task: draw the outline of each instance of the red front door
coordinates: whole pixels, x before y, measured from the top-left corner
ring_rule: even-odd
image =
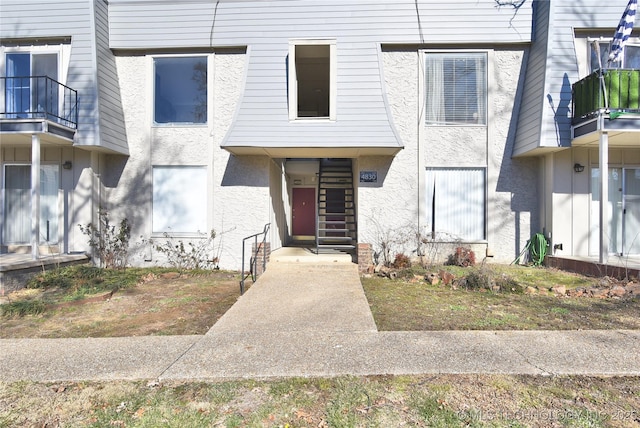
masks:
[[[316,199],[315,188],[292,188],[292,236],[315,236],[316,220]]]

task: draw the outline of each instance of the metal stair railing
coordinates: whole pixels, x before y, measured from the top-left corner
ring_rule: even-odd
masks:
[[[264,227],[263,231],[246,237],[243,239],[242,248],[242,261],[241,274],[242,278],[240,282],[240,294],[243,295],[245,288],[245,280],[250,276],[252,277],[252,281],[255,282],[257,275],[257,257],[261,249],[263,250],[262,265],[262,271],[266,270],[266,257],[265,250],[267,234],[270,228],[270,223],[266,223]],[[245,247],[246,241],[253,238],[254,240],[254,250],[249,261],[249,273],[245,275]],[[258,237],[262,234],[262,240],[259,246],[258,244]]]

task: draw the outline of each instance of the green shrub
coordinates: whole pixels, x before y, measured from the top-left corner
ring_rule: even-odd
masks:
[[[63,288],[64,289],[71,287],[73,283],[74,272],[68,267],[58,268],[40,273],[31,278],[27,283],[27,288],[38,289]]]
[[[0,315],[4,317],[21,317],[27,315],[37,315],[43,313],[46,308],[45,304],[40,300],[19,300],[7,303],[0,305]]]
[[[525,287],[512,277],[504,273],[496,272],[485,265],[482,269],[472,269],[457,282],[459,286],[468,290],[486,290],[498,292],[511,292],[522,293]]]

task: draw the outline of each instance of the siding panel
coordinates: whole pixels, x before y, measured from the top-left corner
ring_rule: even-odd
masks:
[[[70,66],[65,84],[78,91],[79,105],[79,113],[78,134],[82,137],[75,142],[86,145],[93,145],[98,144],[99,140],[95,118],[95,112],[97,108],[97,91],[96,87],[93,39],[91,32],[92,23],[90,2],[86,0],[66,0],[58,2],[51,2],[31,0],[2,0],[0,7],[0,39],[22,39],[62,37],[71,37]]]
[[[583,0],[579,2],[551,1],[535,1],[537,10],[535,17],[537,30],[530,54],[525,83],[525,90],[513,155],[524,155],[540,148],[571,147],[571,85],[581,78],[578,71],[578,56],[574,39],[576,31],[585,30],[612,35],[627,4],[627,0],[613,0],[606,2],[598,0]]]
[[[385,0],[351,1],[336,0],[224,1],[216,2],[184,1],[179,4],[164,1],[144,0],[113,0],[109,2],[111,47],[115,49],[179,49],[187,47],[249,46],[245,88],[235,120],[222,146],[264,146],[269,145],[298,147],[302,144],[336,146],[352,143],[365,146],[402,147],[388,115],[381,77],[379,50],[381,43],[419,44],[424,40],[434,44],[528,43],[530,39],[531,8],[523,7],[516,14],[512,8],[496,8],[494,2],[471,0],[449,1],[444,8],[441,2],[418,1],[419,21],[414,0],[390,1]],[[290,39],[331,39],[336,41],[337,57],[337,78],[336,121],[330,123],[288,122],[287,59]],[[457,19],[464,31],[452,31],[452,16]]]

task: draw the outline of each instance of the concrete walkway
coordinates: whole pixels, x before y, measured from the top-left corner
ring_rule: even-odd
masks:
[[[376,328],[360,283],[356,265],[337,256],[323,257],[300,257],[298,252],[285,252],[273,258],[264,274],[204,336],[159,336],[87,339],[0,339],[0,381],[34,380],[39,381],[124,380],[154,379],[165,380],[210,380],[304,376],[467,373],[551,375],[640,375],[640,331],[523,331],[378,332]]]

